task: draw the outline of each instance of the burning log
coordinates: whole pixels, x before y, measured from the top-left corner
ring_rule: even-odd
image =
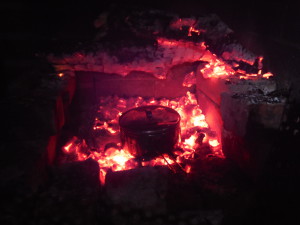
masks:
[[[60,56],[48,55],[49,61],[53,63],[58,71],[64,70],[97,72],[125,76],[129,75],[133,72],[138,71],[151,74],[160,79],[166,79],[167,75],[174,66],[186,63],[192,63],[201,60],[216,58],[217,56],[229,65],[235,67],[235,70],[243,69],[248,73],[258,73],[261,68],[260,56],[257,56],[247,49],[244,48],[233,36],[233,31],[215,15],[205,15],[198,18],[182,18],[178,15],[160,11],[128,11],[121,9],[122,14],[117,17],[110,12],[103,13],[96,23],[98,27],[105,27],[105,32],[101,38],[86,45],[85,49],[66,54]],[[120,38],[119,32],[122,32],[122,38]]]

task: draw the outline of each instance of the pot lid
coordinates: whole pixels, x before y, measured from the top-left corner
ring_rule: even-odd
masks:
[[[166,128],[171,126],[178,125],[180,120],[180,116],[177,111],[167,107],[158,105],[152,105],[148,106],[144,106],[132,109],[122,114],[119,120],[119,125],[123,128],[140,131],[155,130],[163,128]]]

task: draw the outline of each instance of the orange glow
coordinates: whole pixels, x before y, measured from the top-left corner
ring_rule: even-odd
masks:
[[[103,125],[97,125],[97,123],[93,126],[93,130],[100,130],[104,129],[108,131],[109,133],[113,134],[117,133],[117,131],[110,127],[107,122],[104,122]],[[96,120],[97,122],[97,119]]]
[[[95,119],[92,128],[98,143],[101,147],[91,150],[84,140],[75,137],[64,146],[62,150],[67,155],[77,156],[75,157],[69,157],[75,160],[85,160],[90,157],[99,163],[100,171],[100,180],[103,185],[108,170],[117,171],[134,169],[139,165],[127,150],[121,148],[120,134],[118,120],[122,113],[134,107],[139,107],[145,105],[160,105],[169,107],[177,111],[181,117],[180,125],[181,129],[181,138],[173,157],[165,154],[146,162],[141,162],[142,166],[154,166],[163,165],[168,166],[173,170],[172,165],[178,163],[187,174],[192,170],[191,162],[202,153],[199,149],[203,146],[208,149],[215,156],[220,157],[224,157],[222,150],[222,143],[219,142],[220,138],[213,135],[214,131],[210,128],[205,116],[199,106],[195,95],[188,91],[186,95],[175,99],[154,99],[156,98],[144,99],[141,97],[134,97],[129,99],[104,97],[100,99],[100,105],[98,111],[99,115]],[[228,64],[225,60],[232,58],[229,51],[223,54],[223,60],[208,50],[204,42],[195,43],[190,41],[180,40],[172,40],[164,38],[157,38],[157,44],[164,48],[179,52],[185,62],[206,61],[207,63],[200,71],[205,79],[214,79],[218,78],[228,80],[232,77],[243,79],[258,79],[262,78],[269,79],[273,74],[269,72],[262,74],[262,67],[263,57],[257,57],[258,62],[257,73],[249,74],[245,71],[239,68],[239,61]],[[187,36],[198,35],[206,30],[200,30],[195,28],[195,21],[191,20],[180,20],[174,22],[173,27],[180,30],[184,26],[189,27]],[[183,86],[190,87],[196,83],[196,74],[194,71],[186,74],[183,82]],[[105,148],[106,144],[110,144],[115,143],[114,147]],[[59,78],[65,75],[62,73],[58,73]],[[240,61],[248,62],[245,58]],[[209,113],[206,118],[211,118]],[[249,62],[251,66],[255,62]],[[97,140],[98,136],[101,141]],[[192,51],[185,51],[188,49]],[[163,76],[158,78],[164,78]]]
[[[202,73],[204,78],[225,78],[235,74],[235,72],[231,67],[231,66],[222,61],[223,60],[218,59],[216,55],[207,50],[206,54],[200,59],[209,62],[202,70],[201,68],[201,73]]]
[[[258,58],[258,68],[260,71],[263,67],[262,60],[263,62],[263,57],[261,56],[259,57]]]
[[[161,38],[157,38],[157,42],[160,46],[167,47],[180,47],[188,49],[195,49],[195,50],[200,52],[206,50],[206,46],[204,42],[202,42],[196,43],[187,41],[179,40],[172,40],[159,37]]]
[[[97,116],[95,119],[93,128],[94,132],[101,130],[105,130],[109,138],[115,138],[110,140],[116,140],[119,134],[118,119],[121,114],[129,109],[128,106],[129,102],[135,107],[146,105],[158,104],[175,109],[181,115],[181,134],[185,135],[191,128],[208,129],[210,128],[205,120],[205,116],[199,106],[198,107],[196,96],[188,91],[185,96],[173,100],[165,99],[157,100],[153,98],[146,100],[140,97],[128,100],[122,99],[118,99],[116,103],[116,107],[113,106],[110,99],[105,100],[104,96],[100,102],[106,105],[106,101],[110,103],[111,107],[100,106],[98,112],[103,114],[101,121]],[[90,157],[99,163],[100,171],[100,180],[103,185],[105,182],[105,177],[108,170],[116,171],[133,169],[139,165],[135,160],[133,156],[125,149],[121,149],[117,146],[121,146],[120,141],[115,141],[116,147],[111,147],[105,150],[100,148],[95,151],[88,150],[88,147],[84,140],[75,137],[63,147],[63,151],[66,155],[75,153],[77,160],[85,160]],[[172,166],[176,163],[180,164],[189,160],[193,160],[199,146],[197,139],[199,135],[196,131],[181,140],[179,144],[181,151],[176,151],[174,159],[165,154],[147,162],[142,162],[142,166],[155,166],[164,165],[168,166],[173,170]],[[212,146],[212,153],[221,157],[223,156],[222,150],[219,143],[215,140],[209,138],[209,135],[204,132],[205,137],[202,142]],[[183,168],[188,174],[191,170],[190,166],[187,163]]]
[[[197,137],[196,134],[192,135],[187,139],[186,138],[183,144],[185,147],[189,148],[193,148],[195,146]]]
[[[72,142],[70,143],[63,147],[63,148],[65,152],[66,153],[70,153],[70,147],[74,144]]]
[[[196,84],[196,77],[194,72],[193,71],[187,74],[186,75],[182,84],[182,85],[186,87],[190,87],[195,84]]]
[[[191,171],[191,166],[189,165],[188,164],[185,168],[185,172],[188,173],[192,172]]]
[[[195,34],[200,35],[200,32],[204,32],[204,30],[196,29],[192,26],[190,28],[189,26],[188,35],[188,36],[192,36],[192,33],[197,33]]]
[[[215,147],[219,146],[220,144],[217,139],[210,139],[209,142],[210,146]]]
[[[253,80],[258,78],[259,74],[248,74],[244,75],[240,75],[239,78],[242,79],[249,80]]]
[[[107,172],[110,168],[113,171],[118,171],[131,169],[137,166],[135,162],[130,160],[134,158],[129,152],[128,152],[122,149],[121,150],[114,148],[109,148],[103,153],[93,152],[90,156],[91,158],[95,160],[99,163],[100,171],[100,180],[103,185],[105,182],[105,177],[107,173]]]
[[[58,73],[57,76],[59,77],[63,77],[64,75],[64,73]]]
[[[267,73],[263,74],[262,77],[268,79],[274,75],[270,72]]]

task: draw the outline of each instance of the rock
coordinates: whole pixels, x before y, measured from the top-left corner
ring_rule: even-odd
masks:
[[[114,205],[122,205],[127,207],[131,209],[148,211],[156,214],[158,213],[162,213],[166,211],[166,197],[168,186],[168,178],[170,175],[170,170],[166,167],[145,167],[124,171],[108,172],[106,176],[106,193],[110,202]]]

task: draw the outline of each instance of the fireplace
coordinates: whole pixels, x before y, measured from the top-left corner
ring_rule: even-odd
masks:
[[[233,160],[255,179],[270,148],[264,144],[269,142],[269,137],[257,134],[257,129],[270,134],[279,128],[285,104],[285,98],[277,92],[277,86],[272,74],[263,65],[263,56],[258,56],[243,47],[234,37],[232,30],[215,15],[205,15],[198,18],[184,18],[174,14],[151,10],[149,11],[131,11],[117,19],[106,14],[101,15],[95,22],[102,36],[90,44],[91,49],[78,51],[60,56],[49,55],[49,59],[54,65],[59,75],[66,72],[75,76],[77,89],[76,100],[80,108],[89,107],[96,108],[93,125],[83,125],[83,130],[92,130],[81,137],[74,137],[63,146],[64,153],[78,160],[95,159],[100,165],[101,183],[105,184],[105,175],[109,169],[116,171],[136,168],[131,148],[124,149],[119,139],[120,134],[119,117],[128,110],[143,106],[160,105],[177,111],[181,118],[181,140],[172,151],[157,149],[151,151],[168,152],[173,154],[161,154],[157,162],[142,162],[146,165],[166,165],[170,167],[174,164],[186,172],[191,170],[189,163],[180,164],[196,155],[201,158],[210,155],[221,158],[228,157]],[[114,37],[121,26],[123,35],[131,38],[125,44],[123,38],[119,39]],[[112,161],[121,157],[122,165]],[[106,131],[107,137],[100,138]],[[106,27],[110,23],[115,24],[111,27]],[[256,127],[252,131],[251,124]],[[259,144],[253,144],[258,140]]]
[[[44,223],[43,218],[53,218],[54,223],[64,220],[77,221],[85,220],[80,214],[88,215],[86,221],[99,216],[101,222],[115,224],[123,223],[134,224],[142,223],[151,224],[181,223],[196,224],[223,224],[229,218],[233,218],[238,209],[234,205],[238,202],[253,203],[249,199],[255,187],[261,186],[266,167],[274,150],[274,137],[279,137],[286,115],[288,96],[282,84],[278,84],[277,75],[270,72],[263,56],[253,53],[237,41],[233,31],[216,15],[206,14],[195,17],[182,16],[164,11],[138,10],[140,11],[123,11],[117,18],[114,14],[104,13],[94,22],[99,32],[94,40],[73,49],[71,53],[56,54],[47,54],[48,61],[55,67],[55,71],[50,75],[49,86],[53,85],[58,91],[49,114],[54,118],[50,121],[44,160],[48,165],[38,164],[31,174],[36,174],[36,168],[47,172],[41,181],[42,185],[38,191],[34,217],[37,223]],[[171,123],[180,124],[180,134],[176,134],[174,143],[165,142],[173,146],[157,150],[146,145],[145,149],[151,148],[151,153],[139,154],[124,139],[128,139],[136,146],[136,138],[122,138],[122,115],[142,109],[146,110],[143,114],[147,120],[158,119],[152,110],[158,109],[163,122],[159,123],[171,128]],[[166,110],[172,110],[180,116],[180,121],[166,117]],[[154,139],[163,143],[166,138],[160,132]]]
[[[233,31],[215,15],[203,15],[198,18],[188,18],[160,11],[131,11],[117,19],[102,13],[96,22],[100,35],[84,49],[61,55],[48,55],[60,78],[71,81],[76,87],[73,102],[78,111],[70,111],[70,119],[75,113],[77,128],[68,134],[58,151],[58,162],[62,165],[91,161],[98,165],[99,179],[110,209],[118,211],[116,217],[120,219],[126,214],[147,213],[157,217],[169,212],[175,213],[179,210],[196,210],[205,209],[199,202],[210,201],[205,195],[212,195],[218,206],[212,212],[219,212],[224,195],[235,195],[235,190],[241,183],[231,180],[228,185],[227,180],[232,172],[245,176],[241,180],[249,185],[259,178],[271,149],[270,143],[280,126],[286,99],[278,90],[273,74],[263,66],[264,58],[247,50],[234,38]],[[148,131],[156,109],[160,109],[153,118],[167,124],[165,128],[170,131],[175,120],[177,125],[174,143],[165,133]],[[129,130],[127,135],[123,120],[130,124],[141,124],[138,129]],[[126,40],[116,37],[118,32],[122,33]],[[174,204],[174,199],[182,199],[179,204]],[[180,116],[176,119],[167,119],[176,115]],[[186,193],[181,193],[181,189],[186,189]],[[145,130],[147,134],[141,135]]]

